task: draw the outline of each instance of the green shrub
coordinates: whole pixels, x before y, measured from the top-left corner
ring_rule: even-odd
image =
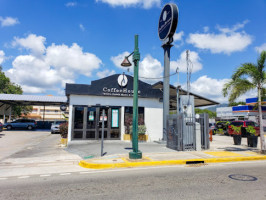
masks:
[[[248,132],[250,136],[256,136],[256,131],[254,127],[253,126],[250,126],[246,127],[247,134]]]
[[[241,127],[243,126],[236,127],[238,126],[231,125],[232,130],[233,128],[234,133],[232,134],[237,135],[241,135]]]
[[[140,134],[145,135],[146,131],[146,126],[144,125],[138,125],[138,134]],[[133,126],[130,126],[130,134],[134,133],[133,132]]]
[[[68,134],[68,122],[60,124],[59,128],[60,134],[62,138],[67,138]]]

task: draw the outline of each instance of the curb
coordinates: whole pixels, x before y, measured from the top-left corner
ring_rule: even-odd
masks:
[[[262,160],[266,160],[266,156],[252,156],[248,157],[241,157],[221,158],[216,158],[198,159],[178,160],[174,160],[156,161],[136,162],[129,162],[129,161],[122,163],[91,163],[84,160],[79,161],[79,166],[84,167],[82,168],[99,169],[120,168],[131,168],[135,167],[154,166],[175,165],[184,165],[188,163],[188,162],[192,162],[213,163],[230,162],[247,161]]]

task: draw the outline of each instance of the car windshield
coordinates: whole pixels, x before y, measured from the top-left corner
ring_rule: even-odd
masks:
[[[58,125],[64,123],[64,121],[57,121],[53,123],[56,125]]]
[[[238,126],[243,126],[243,122],[232,122],[231,125]]]

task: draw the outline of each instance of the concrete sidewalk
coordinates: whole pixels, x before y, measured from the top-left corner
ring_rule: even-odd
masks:
[[[133,150],[126,149],[128,151],[120,151],[118,148],[115,154],[114,148],[112,153],[101,157],[99,155],[95,156],[91,154],[91,156],[83,157],[84,159],[79,162],[79,165],[85,168],[98,169],[117,168],[134,167],[149,166],[153,166],[187,164],[207,163],[230,162],[246,161],[261,160],[266,160],[266,155],[260,154],[260,150],[257,148],[252,148],[247,146],[247,142],[245,138],[242,138],[242,145],[233,145],[233,137],[215,135],[210,145],[210,149],[205,151],[192,151],[180,152],[169,149],[164,146],[166,145],[153,143],[151,144],[141,144],[140,142],[139,148],[143,153],[143,158],[138,160],[130,160],[128,156],[128,152]],[[109,143],[105,144],[108,153],[109,147]],[[258,139],[258,148],[260,144]],[[130,146],[131,142],[126,145]],[[117,144],[117,146],[121,146],[121,144]]]
[[[144,153],[142,159],[133,160],[129,158],[127,154],[123,154],[113,155],[83,160],[79,162],[79,165],[85,168],[98,169],[117,168],[149,166],[175,165],[207,163],[230,162],[245,161],[266,160],[266,155],[263,155],[258,152],[248,151],[239,151],[235,152],[227,151],[204,151],[198,152],[192,151],[190,152],[175,152],[153,153]]]

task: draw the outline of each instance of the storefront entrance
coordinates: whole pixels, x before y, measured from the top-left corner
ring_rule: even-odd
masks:
[[[94,106],[90,107],[84,106],[73,106],[73,116],[72,139],[97,140],[101,138],[103,128],[104,132],[104,138],[110,140],[120,140],[121,134],[121,111],[120,107],[115,107],[111,106],[101,107]],[[102,119],[104,119],[104,123],[102,125]],[[103,110],[105,114],[103,118],[103,116]]]

